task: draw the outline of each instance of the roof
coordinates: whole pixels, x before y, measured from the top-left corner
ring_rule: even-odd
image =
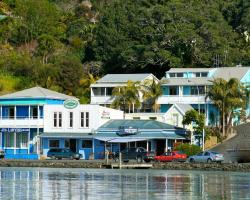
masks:
[[[151,120],[110,120],[107,122],[98,129],[98,130],[105,129],[119,129],[119,127],[124,126],[135,127],[139,129],[150,129],[148,130],[157,129],[162,129],[167,130],[172,129],[179,129],[179,128],[172,125],[157,121]]]
[[[129,80],[136,82],[136,81],[140,81],[144,80],[148,77],[150,76],[154,76],[154,75],[150,73],[147,73],[143,74],[108,74],[103,77],[96,82],[99,83],[125,83]],[[158,80],[156,77],[155,78]]]
[[[106,124],[102,125],[97,131],[97,133],[94,138],[110,142],[116,142],[137,141],[153,139],[187,139],[186,136],[186,129],[181,128],[173,126],[169,124],[163,123],[158,121],[150,120],[109,120]],[[123,129],[120,128],[123,127],[128,127],[128,130],[133,130],[133,133],[128,135],[123,135]]]
[[[208,72],[212,70],[216,69],[218,68],[172,68],[167,72],[170,73],[168,72],[172,73],[185,72]]]
[[[64,99],[62,100],[69,99],[77,99],[77,98],[60,93],[50,90],[40,87],[32,87],[34,88],[27,89],[13,93],[0,96],[0,99],[15,99],[32,98],[38,98],[55,99]]]
[[[173,104],[176,105],[183,113],[184,114],[188,111],[193,109],[193,107],[191,105],[187,104]]]
[[[214,73],[213,76],[215,78],[222,78],[228,81],[231,78],[236,78],[240,80],[244,77],[244,76],[250,69],[250,67],[224,67],[220,68],[217,68]]]
[[[196,84],[203,85],[212,85],[212,82],[211,82],[213,79],[214,78],[204,77],[205,78],[201,77],[197,78],[199,77],[195,78],[164,78],[161,80],[166,80],[166,82],[161,85],[165,85],[175,86],[180,85],[198,85]]]
[[[87,133],[57,133],[53,132],[51,133],[43,133],[39,135],[39,137],[46,138],[93,138],[93,136],[90,132],[89,134]]]

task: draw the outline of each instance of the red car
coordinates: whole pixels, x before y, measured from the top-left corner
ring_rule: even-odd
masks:
[[[186,161],[187,157],[187,155],[183,153],[177,151],[174,151],[170,152],[166,152],[163,154],[159,156],[156,156],[154,157],[155,161],[162,162],[169,162],[173,161],[182,162]]]

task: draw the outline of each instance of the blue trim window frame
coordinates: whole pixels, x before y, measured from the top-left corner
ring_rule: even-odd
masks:
[[[28,149],[29,138],[28,137],[29,134],[26,132],[19,132],[21,133],[13,132],[4,132],[3,135],[4,144],[3,145],[4,149]]]

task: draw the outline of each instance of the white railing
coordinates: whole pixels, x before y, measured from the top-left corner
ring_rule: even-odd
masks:
[[[210,100],[209,99],[205,99],[205,96],[189,95],[182,96],[174,95],[166,95],[159,97],[157,103],[160,104],[172,104],[176,103],[189,104],[202,104],[210,102]]]
[[[111,96],[91,96],[91,104],[106,104],[104,103],[109,104],[113,102],[113,98],[112,100]]]
[[[32,127],[43,126],[44,124],[44,120],[42,119],[35,119],[29,118],[31,119],[27,118],[23,119],[18,118],[20,119],[8,118],[0,118],[0,127],[4,128],[5,127],[14,127],[12,126],[21,127]]]

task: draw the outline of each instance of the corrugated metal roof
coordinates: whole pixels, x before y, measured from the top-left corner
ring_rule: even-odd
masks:
[[[162,81],[166,81],[165,80],[167,81],[161,85],[165,85],[176,86],[181,85],[212,85],[212,82],[210,82],[214,79],[213,78],[205,77],[204,78],[198,77],[200,78],[196,77],[198,78],[163,78]]]
[[[103,77],[96,82],[99,83],[125,83],[129,80],[136,82],[137,81],[141,81],[145,79],[149,76],[154,75],[150,73],[146,73],[144,74],[108,74]]]
[[[109,120],[108,122],[101,126],[98,130],[107,129],[119,129],[119,127],[124,126],[135,127],[139,129],[151,129],[149,130],[156,129],[162,129],[166,130],[171,129],[180,129],[176,127],[175,126],[157,121],[151,120]]]
[[[172,73],[185,72],[208,72],[212,70],[216,69],[218,68],[171,68],[168,72]]]
[[[181,108],[181,110],[184,114],[188,111],[193,109],[193,107],[191,105],[187,104],[175,104],[180,110]]]
[[[12,99],[29,98],[38,98],[55,99],[64,99],[62,100],[69,99],[78,99],[72,96],[67,95],[50,90],[40,87],[34,87],[32,88],[31,88],[20,91],[13,93],[0,96],[0,99]]]
[[[228,81],[231,78],[236,78],[240,80],[241,80],[246,73],[250,70],[250,67],[224,67],[220,68],[217,68],[214,73],[213,76],[215,78],[222,78]]]
[[[43,133],[39,135],[39,137],[46,138],[93,138],[93,136],[90,132],[89,134],[85,133],[56,133],[52,132],[54,133]]]

